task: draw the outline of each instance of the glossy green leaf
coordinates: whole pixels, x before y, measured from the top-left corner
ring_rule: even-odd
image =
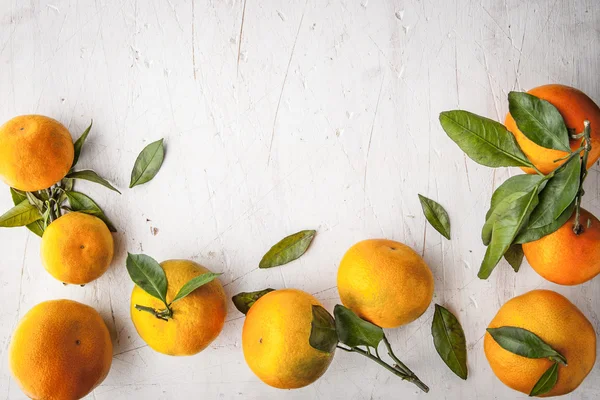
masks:
[[[69,173],[65,178],[72,179],[78,179],[85,180],[97,183],[118,193],[121,194],[121,192],[115,188],[112,184],[100,176],[93,170],[82,170],[80,171],[74,171]]]
[[[334,316],[337,335],[340,342],[350,347],[365,346],[369,346],[376,349],[384,336],[384,332],[380,327],[362,319],[349,309],[339,304],[334,307]]]
[[[486,220],[487,220],[495,208],[503,199],[512,194],[518,192],[528,192],[539,183],[545,177],[535,174],[521,174],[509,178],[498,187],[494,192],[492,196],[489,209],[486,215]]]
[[[530,397],[542,395],[549,392],[556,384],[558,380],[558,376],[559,364],[555,362],[540,378],[533,388],[529,395]]]
[[[509,263],[515,272],[519,272],[524,257],[524,253],[521,244],[512,244],[508,249],[504,255],[505,260]]]
[[[310,245],[316,233],[316,230],[304,230],[286,237],[276,244],[264,255],[259,264],[259,268],[270,268],[286,264],[302,256],[306,251]]]
[[[69,201],[71,211],[80,212],[88,214],[93,215],[102,220],[107,226],[111,232],[116,232],[116,229],[110,220],[106,216],[100,208],[91,198],[86,195],[79,192],[71,191],[65,193]]]
[[[565,365],[567,365],[567,359],[546,343],[537,335],[525,329],[516,327],[505,326],[497,328],[488,328],[487,330],[495,341],[504,349],[514,354],[533,359],[546,358],[563,363]]]
[[[528,195],[528,192],[515,192],[510,194],[509,194],[500,201],[493,209],[491,213],[487,218],[482,228],[481,236],[483,244],[487,246],[490,244],[492,238],[493,228],[495,223],[503,218],[505,213],[512,212],[512,208],[514,207],[514,203],[523,197]]]
[[[166,306],[167,302],[166,298],[167,292],[167,279],[164,271],[158,262],[151,257],[143,254],[134,254],[128,253],[126,261],[126,267],[131,278],[134,283],[150,295],[161,300]]]
[[[442,359],[453,372],[462,379],[466,380],[468,375],[467,362],[467,354],[466,341],[463,329],[455,316],[445,308],[436,303],[434,316],[431,330],[436,350]]]
[[[570,152],[569,139],[568,132],[562,116],[556,108],[549,102],[527,93],[526,92],[509,92],[508,98],[510,115],[514,118],[518,128],[527,138],[542,147]]]
[[[43,223],[41,219],[26,225],[29,230],[38,236],[42,237],[45,229]],[[27,196],[22,192],[13,188],[10,188],[11,195],[13,202],[15,206],[24,201],[27,200]]]
[[[532,211],[538,205],[538,187],[536,186],[526,195],[514,200],[504,213],[502,213],[502,217],[495,221],[493,227],[491,240],[487,249],[478,274],[478,278],[486,279],[490,276],[493,270],[509,248],[518,233],[526,223]]]
[[[206,284],[210,283],[212,281],[223,273],[216,273],[208,272],[203,274],[202,274],[195,277],[183,285],[171,303],[173,303],[184,298],[195,290]]]
[[[43,218],[36,207],[30,204],[28,200],[24,200],[12,208],[2,215],[0,217],[0,227],[19,227],[28,225]]]
[[[263,290],[252,292],[243,292],[239,293],[232,297],[232,300],[237,310],[244,314],[246,314],[255,302],[260,298],[270,292],[274,291],[276,289],[268,288]]]
[[[431,225],[443,236],[450,241],[450,224],[449,217],[445,209],[438,203],[420,194],[418,195],[422,208],[423,212],[426,218]]]
[[[129,187],[132,188],[135,186],[143,184],[153,179],[158,172],[164,160],[164,139],[157,140],[159,141],[151,143],[144,148],[138,156],[135,162],[131,175],[131,179]]]
[[[335,321],[326,309],[318,305],[312,305],[312,312],[313,318],[311,324],[311,331],[309,339],[309,342],[312,347],[318,350],[329,353],[334,352],[338,341],[336,329],[335,325]]]
[[[93,119],[88,127],[76,141],[74,144],[74,158],[73,163],[71,168],[73,168],[77,163],[79,159],[82,149],[83,146],[91,129],[93,124]]]
[[[514,137],[502,124],[487,118],[462,110],[441,112],[439,119],[442,127],[451,139],[472,159],[479,164],[491,167],[502,167],[519,166],[531,167],[532,165],[518,145]]]
[[[575,202],[572,202],[562,214],[555,220],[544,226],[536,227],[529,225],[523,229],[514,240],[515,243],[521,244],[537,240],[556,231],[570,219],[575,209]]]

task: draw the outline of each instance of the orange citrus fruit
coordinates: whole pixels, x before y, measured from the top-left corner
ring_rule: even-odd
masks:
[[[25,394],[33,399],[50,399],[63,400],[80,399],[89,393],[104,380],[110,370],[113,349],[109,332],[99,313],[89,306],[70,300],[54,300],[40,303],[34,307],[22,318],[13,334],[9,350],[9,364],[12,374]]]
[[[101,276],[109,267],[113,257],[114,247],[112,235],[104,222],[95,216],[78,212],[72,212],[62,216],[50,224],[44,232],[41,243],[41,254],[43,265],[52,276],[65,283],[82,285],[91,282]]]
[[[148,312],[136,310],[135,305],[139,305],[161,310],[165,308],[164,304],[158,299],[150,295],[138,286],[134,287],[131,297],[130,311],[132,320],[139,335],[154,350],[164,354],[178,356],[193,355],[205,349],[220,333],[223,327],[226,315],[226,303],[224,290],[219,280],[216,279],[200,287],[182,299],[171,305],[173,316],[167,321],[160,319]],[[182,286],[195,277],[210,271],[206,268],[194,262],[186,260],[170,260],[160,263],[166,275],[168,284],[167,301],[171,302],[179,291]]]
[[[21,115],[10,120],[0,127],[0,176],[5,183],[14,188],[25,191],[35,191],[48,188],[62,179],[68,172],[72,165],[74,157],[74,147],[70,133],[61,123],[51,118],[40,115]]]
[[[556,107],[562,116],[567,127],[578,133],[583,132],[585,120],[590,120],[592,145],[592,149],[588,157],[587,167],[591,167],[600,157],[600,108],[584,93],[574,88],[557,84],[550,84],[534,88],[527,93],[547,101]],[[543,148],[527,138],[518,128],[516,122],[508,112],[505,122],[505,126],[514,136],[522,150],[528,158],[542,173],[547,174],[566,161],[553,162],[567,155],[568,153],[558,150]],[[570,140],[570,148],[575,151],[580,145],[581,139]],[[530,174],[536,172],[531,168],[522,167],[523,171]]]
[[[247,313],[242,334],[242,345],[245,359],[249,367],[262,381],[271,386],[282,389],[292,389],[304,387],[314,382],[325,373],[333,358],[334,352],[328,353],[313,348],[309,342],[312,319],[312,305],[321,305],[318,300],[311,295],[302,291],[294,289],[275,290],[267,294],[254,303]]]
[[[503,305],[489,325],[489,329],[507,326],[523,328],[535,334],[567,359],[568,366],[559,365],[558,380],[554,387],[543,396],[556,396],[570,393],[578,387],[592,369],[596,358],[596,335],[592,325],[576,306],[563,296],[555,292],[547,290],[534,290],[512,299]],[[542,375],[551,367],[553,362],[546,358],[536,359],[522,357],[504,349],[486,332],[484,339],[484,352],[495,375],[506,385],[521,392],[529,394]]]
[[[430,304],[433,296],[434,285],[433,274],[423,259],[411,248],[401,243],[389,240],[379,239],[363,240],[351,247],[343,257],[338,270],[337,281],[338,289],[342,303],[353,311],[359,316],[381,327],[392,328],[412,322],[424,313]]]
[[[523,244],[523,251],[529,263],[536,272],[549,281],[563,285],[576,285],[590,280],[600,273],[600,221],[588,211],[581,209],[580,218],[584,231],[577,236],[573,230],[575,214],[561,227],[556,231],[535,241]]]

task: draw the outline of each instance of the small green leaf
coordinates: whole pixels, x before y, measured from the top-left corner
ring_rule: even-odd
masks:
[[[167,279],[164,271],[158,262],[149,256],[142,254],[134,254],[128,253],[126,261],[126,266],[129,274],[133,282],[142,289],[152,296],[161,300],[167,306],[166,294],[167,296]]]
[[[468,374],[466,341],[463,329],[455,316],[445,308],[436,303],[434,316],[431,330],[436,350],[442,359],[453,372],[462,379],[466,381]]]
[[[571,217],[575,209],[575,200],[569,206],[557,219],[553,221],[546,225],[538,227],[533,227],[530,225],[523,229],[515,239],[515,243],[521,244],[537,240],[545,236],[554,232],[566,223]]]
[[[100,176],[93,170],[83,170],[81,171],[74,171],[69,173],[65,178],[72,179],[78,179],[85,180],[97,183],[120,194],[122,193],[113,186],[106,180]]]
[[[312,305],[312,312],[313,318],[311,324],[311,331],[309,339],[309,342],[312,347],[318,350],[329,353],[334,352],[338,341],[335,323],[333,318],[326,309],[318,305]]]
[[[508,249],[504,255],[504,257],[511,266],[515,272],[519,272],[524,256],[524,253],[521,244],[512,244]]]
[[[263,290],[252,292],[242,292],[232,297],[232,300],[237,310],[246,315],[248,311],[257,300],[268,293],[274,291],[275,289],[268,288]]]
[[[131,175],[131,179],[129,187],[132,188],[135,186],[143,184],[151,180],[158,172],[163,162],[164,156],[164,139],[161,139],[146,146],[138,156],[135,162]]]
[[[183,285],[175,297],[172,301],[171,304],[185,297],[200,287],[212,281],[223,273],[216,273],[208,272],[195,277]]]
[[[29,229],[29,230],[38,236],[42,238],[44,231],[44,223],[40,220],[38,220],[32,223],[25,226]],[[15,206],[24,201],[27,200],[27,196],[22,192],[14,188],[10,188],[11,195],[13,202]]]
[[[286,237],[276,244],[264,255],[259,264],[259,268],[270,268],[286,264],[300,257],[306,252],[316,233],[316,230],[304,230]]]
[[[493,270],[504,255],[514,240],[516,236],[526,223],[532,211],[538,205],[538,186],[535,186],[529,193],[514,200],[498,220],[494,221],[491,240],[484,257],[478,275],[479,279],[487,279],[491,274]]]
[[[93,119],[88,127],[76,141],[74,144],[74,158],[73,163],[71,168],[73,168],[77,163],[79,159],[81,152],[83,146],[91,129],[93,124]]]
[[[568,132],[561,114],[552,104],[533,95],[523,92],[513,92],[508,93],[509,106],[509,110],[519,129],[527,138],[542,147],[570,152],[569,139]]]
[[[445,209],[438,203],[420,194],[418,194],[419,199],[423,210],[424,215],[431,225],[443,236],[450,241],[450,224],[449,217]]]
[[[380,327],[362,319],[349,309],[339,304],[334,307],[334,315],[337,334],[340,342],[350,347],[367,346],[377,348],[384,336],[384,332]]]
[[[546,358],[560,362],[567,366],[567,359],[547,344],[537,335],[525,329],[516,327],[505,326],[497,328],[488,328],[487,331],[498,344],[506,350],[514,354],[533,359]]]
[[[529,395],[530,397],[537,396],[547,393],[554,387],[558,380],[558,373],[559,365],[555,362],[540,378],[533,388]]]
[[[29,203],[27,200],[23,200],[22,202],[12,208],[2,215],[0,217],[0,227],[19,227],[28,225],[41,219],[42,217],[37,208]]]
[[[107,226],[111,232],[116,232],[116,229],[110,220],[106,216],[100,208],[91,198],[86,195],[79,192],[70,191],[65,193],[69,201],[70,207],[72,211],[85,213],[88,214],[93,215],[102,220]]]
[[[487,118],[462,110],[441,112],[439,119],[442,127],[451,139],[474,161],[480,164],[491,167],[501,167],[519,166],[532,167],[531,163],[521,150],[512,134],[502,124]]]
[[[505,213],[509,212],[514,207],[514,203],[520,199],[524,196],[527,196],[528,192],[516,192],[509,194],[505,197],[496,205],[488,216],[482,228],[481,236],[483,244],[487,246],[490,244],[492,237],[493,229],[494,225],[497,221],[502,219]]]
[[[545,178],[536,174],[521,174],[509,178],[498,187],[494,192],[492,196],[489,209],[486,215],[486,220],[487,220],[495,208],[508,196],[517,192],[528,192]]]

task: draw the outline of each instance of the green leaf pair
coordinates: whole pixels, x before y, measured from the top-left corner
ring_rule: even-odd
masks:
[[[554,386],[558,380],[559,364],[567,365],[567,359],[561,354],[546,343],[538,336],[524,328],[506,326],[497,328],[488,328],[487,331],[492,337],[502,348],[512,353],[523,357],[535,359],[547,358],[553,362],[552,366],[541,376],[530,392],[530,396],[538,396],[549,392]]]
[[[176,302],[184,298],[195,290],[217,278],[222,273],[215,273],[209,272],[196,276],[182,286],[174,298],[169,303],[167,300],[167,294],[168,284],[166,274],[158,262],[149,256],[142,254],[134,254],[128,253],[126,261],[126,267],[131,278],[134,283],[152,296],[162,301],[165,306],[165,310],[155,310],[148,307],[135,305],[140,310],[152,312],[157,318],[165,320],[172,317],[171,305]]]

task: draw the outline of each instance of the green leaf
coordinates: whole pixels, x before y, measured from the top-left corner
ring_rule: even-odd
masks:
[[[113,186],[106,180],[100,176],[93,170],[83,170],[81,171],[74,171],[69,173],[65,178],[72,179],[78,179],[85,180],[97,183],[120,194],[122,193]]]
[[[164,156],[164,143],[163,145],[164,138],[157,141],[152,143],[151,143],[144,148],[138,156],[135,162],[131,175],[131,179],[129,187],[132,188],[135,186],[143,184],[151,180],[158,172],[163,162]]]
[[[490,276],[493,270],[510,246],[519,232],[526,223],[532,211],[538,205],[538,186],[535,186],[529,193],[514,200],[498,220],[494,222],[490,244],[487,249],[478,274],[478,278],[486,279]]]
[[[32,223],[25,226],[29,229],[29,230],[38,236],[42,238],[44,231],[44,223],[40,220],[38,220]],[[22,192],[14,188],[10,188],[11,195],[13,202],[15,206],[24,201],[27,200],[27,196]]]
[[[334,315],[337,335],[340,342],[350,347],[367,346],[377,348],[384,336],[384,332],[380,327],[362,319],[349,309],[339,304],[334,307]]]
[[[445,209],[438,203],[428,198],[418,194],[419,199],[423,210],[424,215],[431,225],[443,236],[450,241],[450,224],[449,217]]]
[[[529,395],[532,397],[541,395],[547,393],[554,387],[558,380],[558,373],[559,365],[555,362],[540,378],[533,388]]]
[[[69,201],[70,207],[72,211],[85,213],[88,214],[93,215],[102,220],[107,226],[111,232],[116,232],[116,229],[110,220],[106,216],[100,208],[91,198],[86,195],[79,192],[71,191],[65,193]]]
[[[567,366],[567,359],[547,344],[537,335],[525,329],[516,327],[505,326],[497,328],[488,328],[487,330],[495,341],[504,349],[514,354],[533,359],[548,358],[552,360],[560,362]]]
[[[304,230],[286,237],[276,244],[264,255],[259,264],[259,268],[270,268],[286,264],[300,257],[306,252],[316,233],[316,230]]]
[[[321,306],[317,305],[312,305],[312,312],[313,318],[311,324],[311,331],[309,339],[309,342],[312,347],[318,350],[329,353],[334,352],[338,342],[338,339],[335,325],[335,321],[328,311]]]
[[[508,167],[512,166],[519,167],[532,167],[531,163],[521,150],[512,134],[502,124],[487,118],[462,110],[441,112],[439,119],[443,128],[448,135],[471,159],[480,164],[490,167]]]
[[[0,227],[19,227],[28,225],[41,219],[42,217],[37,208],[29,203],[27,200],[23,200],[22,202],[12,208],[2,215],[0,217]]]
[[[223,273],[216,273],[208,272],[195,277],[183,285],[175,297],[172,301],[171,304],[185,297],[200,287],[212,281]]]
[[[573,201],[565,211],[555,220],[544,226],[536,227],[529,225],[516,237],[514,242],[521,244],[537,240],[556,231],[570,219],[575,209],[575,201]]]
[[[486,221],[497,206],[508,196],[517,192],[528,192],[539,183],[545,177],[535,174],[521,174],[509,178],[498,187],[494,192],[492,196],[489,209],[486,215]]]
[[[445,308],[435,303],[435,311],[431,330],[436,350],[442,359],[453,372],[462,379],[466,381],[468,374],[466,341],[463,329],[455,316]]]
[[[491,213],[487,218],[482,228],[481,236],[483,244],[487,246],[490,244],[492,238],[493,228],[495,223],[503,218],[505,213],[509,212],[514,207],[514,203],[524,196],[528,195],[528,192],[515,192],[508,195],[501,200],[493,209]]]
[[[524,257],[524,253],[521,244],[512,244],[508,249],[504,255],[504,257],[511,266],[515,272],[519,272]]]
[[[91,129],[93,124],[93,119],[88,127],[76,141],[74,144],[74,158],[73,163],[71,168],[73,168],[77,163],[79,159],[81,152],[83,146]]]
[[[167,279],[164,271],[158,262],[149,256],[142,254],[134,254],[128,253],[126,261],[126,266],[129,274],[133,282],[142,289],[152,296],[161,300],[167,306],[166,294],[167,296]]]
[[[514,118],[518,128],[527,138],[542,147],[570,152],[569,139],[568,132],[562,116],[556,108],[549,102],[527,93],[513,91],[508,94],[509,106],[510,115]]]
[[[273,291],[276,289],[268,288],[263,290],[252,292],[242,292],[232,297],[232,300],[237,310],[246,315],[248,311],[257,300],[268,293]]]

